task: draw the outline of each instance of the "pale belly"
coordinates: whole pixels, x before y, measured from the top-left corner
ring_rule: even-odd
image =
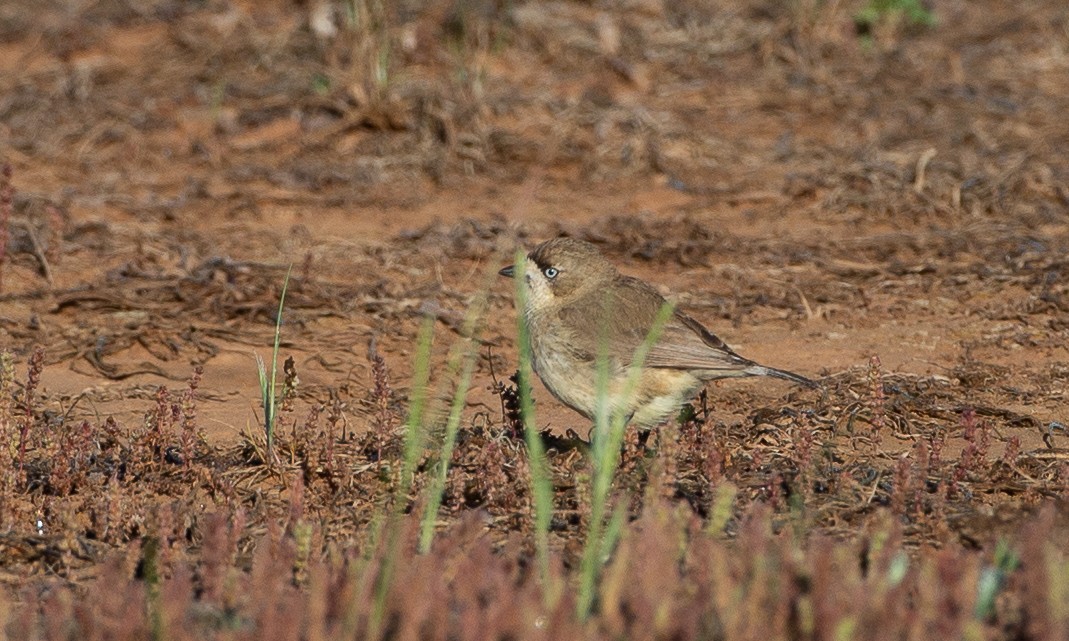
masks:
[[[594,362],[576,359],[563,350],[546,349],[544,345],[533,342],[533,368],[551,394],[561,402],[593,421],[599,411],[599,392],[605,397],[602,402],[609,417],[620,415],[630,418],[630,424],[640,428],[647,429],[674,418],[683,404],[691,399],[702,386],[702,381],[685,371],[664,369],[643,369],[637,384],[628,390],[628,370],[620,367],[611,372],[604,390],[598,390],[598,370]]]

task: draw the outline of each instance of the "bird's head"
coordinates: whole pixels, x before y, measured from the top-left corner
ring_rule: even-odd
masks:
[[[563,304],[609,285],[616,275],[616,268],[601,255],[600,251],[592,244],[581,240],[569,238],[556,238],[542,243],[529,253],[522,264],[524,278],[528,286],[527,307],[529,311]],[[502,276],[514,277],[516,265],[510,265],[499,272]]]

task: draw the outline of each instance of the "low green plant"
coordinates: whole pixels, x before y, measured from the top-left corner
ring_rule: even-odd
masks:
[[[934,26],[937,22],[934,13],[920,0],[870,0],[855,16],[855,21],[860,25],[872,26],[889,23],[904,23],[908,25],[925,26]]]
[[[994,553],[993,564],[984,568],[981,573],[977,588],[977,597],[973,615],[979,619],[987,619],[994,614],[996,606],[996,599],[1003,588],[1007,579],[1020,565],[1020,558],[1006,538],[1000,538],[996,545]]]
[[[290,264],[283,282],[276,318],[272,355],[270,377],[268,377],[265,363],[259,353],[254,353],[257,364],[266,439],[266,463],[273,461],[273,454],[274,436],[276,417],[280,404],[277,398],[276,385],[278,358],[283,310],[292,268]]]
[[[906,29],[918,27],[927,28],[935,25],[937,20],[933,12],[925,5],[923,0],[869,0],[865,6],[854,15],[854,22],[862,42],[869,46],[881,44],[885,46],[893,45]]]

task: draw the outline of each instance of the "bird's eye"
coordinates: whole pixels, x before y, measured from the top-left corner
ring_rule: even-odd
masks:
[[[552,267],[548,267],[543,270],[544,275],[549,279],[553,279],[557,276],[559,272],[556,268]]]

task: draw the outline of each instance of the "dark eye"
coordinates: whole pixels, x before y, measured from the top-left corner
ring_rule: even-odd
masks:
[[[544,275],[549,279],[553,279],[559,274],[558,269],[552,267],[548,267],[543,270]]]

